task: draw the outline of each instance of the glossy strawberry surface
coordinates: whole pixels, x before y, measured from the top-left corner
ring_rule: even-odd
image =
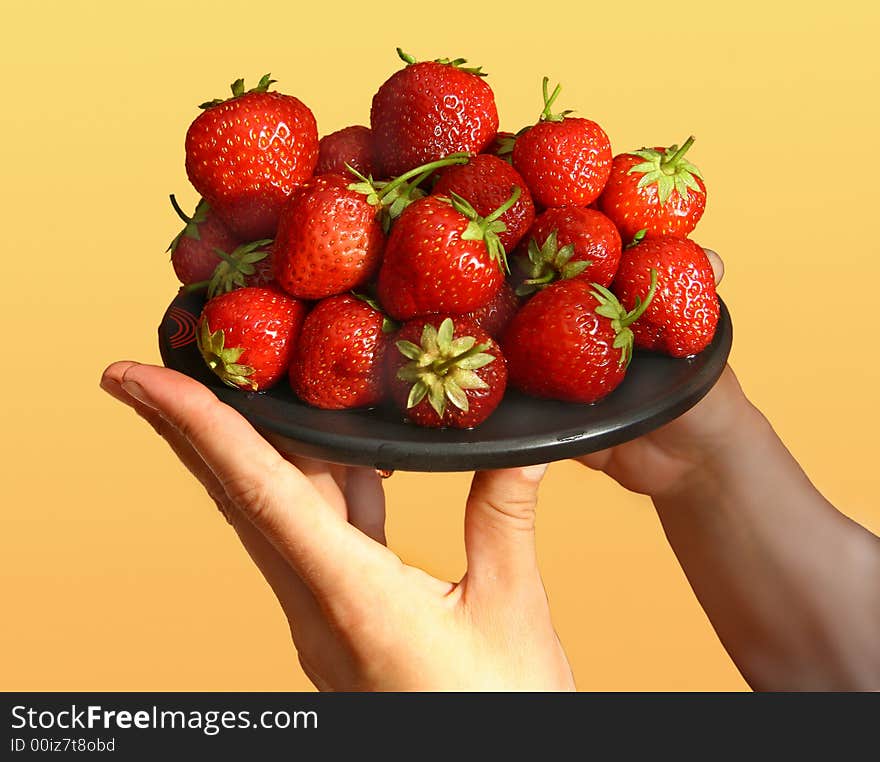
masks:
[[[621,238],[613,222],[601,212],[586,208],[549,208],[537,217],[528,235],[528,239],[534,239],[539,246],[544,246],[549,235],[556,231],[556,239],[559,249],[570,244],[573,248],[573,253],[569,262],[590,261],[588,267],[575,277],[607,286],[612,282],[620,260],[622,247]]]
[[[327,298],[319,302],[305,318],[290,368],[290,383],[295,394],[310,405],[325,409],[344,409],[377,405],[384,396],[384,355],[387,344],[387,336],[383,331],[384,315],[362,300],[346,294]]]
[[[654,298],[641,318],[632,325],[636,346],[665,353],[675,357],[686,357],[700,352],[708,346],[714,336],[719,317],[719,304],[716,294],[713,270],[702,248],[690,239],[671,237],[663,237],[645,240],[624,252],[612,289],[626,308],[634,306],[636,295],[645,294],[650,277],[650,268],[656,269],[658,274],[658,287]]]
[[[387,177],[399,175],[410,169],[456,152],[478,153],[492,141],[498,129],[498,115],[492,90],[481,77],[451,65],[428,61],[409,65],[395,73],[382,85],[373,98],[370,115],[374,150],[378,171]]]
[[[385,237],[377,217],[377,208],[368,203],[365,195],[348,189],[351,178],[333,173],[315,176],[293,195],[283,209],[274,246],[275,278],[288,293],[300,298],[317,299],[351,290],[363,284],[374,274],[380,263]]]
[[[469,201],[481,216],[489,215],[509,198],[514,187],[519,187],[522,192],[516,203],[498,218],[506,225],[506,229],[498,234],[505,251],[512,251],[529,229],[535,217],[534,205],[525,182],[516,170],[504,160],[488,154],[474,156],[467,164],[451,167],[442,172],[432,191],[433,194],[449,196],[450,192],[456,193]]]
[[[517,296],[513,287],[506,281],[493,299],[484,306],[462,316],[477,325],[494,338],[499,339],[520,307],[522,302],[521,298]]]
[[[181,283],[185,285],[210,279],[220,261],[215,249],[230,252],[238,246],[238,240],[223,224],[214,210],[203,201],[204,206],[197,209],[192,219],[171,245],[171,260],[174,271]]]
[[[191,183],[216,211],[228,228],[243,241],[274,237],[281,208],[291,193],[312,175],[318,156],[318,140],[316,124],[311,111],[297,98],[276,92],[251,92],[208,107],[190,126],[186,136],[186,170]]]
[[[469,220],[442,197],[428,196],[412,203],[394,224],[389,235],[378,279],[378,299],[391,317],[401,320],[432,313],[464,314],[486,305],[496,294],[504,281],[504,274],[498,263],[490,257],[486,244],[483,240],[464,240],[462,235],[468,227]]]
[[[621,383],[625,375],[626,365],[621,362],[621,351],[613,346],[616,335],[610,319],[595,313],[599,303],[592,293],[592,286],[582,279],[560,281],[534,295],[516,314],[504,335],[502,345],[508,363],[509,381],[512,386],[532,396],[573,402],[592,403],[604,398]]]
[[[631,241],[638,231],[645,230],[648,237],[657,237],[667,235],[685,237],[694,230],[705,209],[707,196],[705,184],[700,177],[693,177],[699,189],[689,189],[686,197],[677,189],[673,189],[665,202],[661,202],[658,184],[648,184],[638,187],[643,175],[630,170],[644,162],[643,158],[628,153],[614,157],[610,175],[599,201],[600,208],[615,223],[625,243]],[[656,148],[660,152],[666,149]]]
[[[315,168],[315,174],[320,174],[333,172],[343,174],[347,174],[346,164],[350,166],[365,176],[375,176],[376,169],[373,157],[372,136],[371,130],[367,127],[359,125],[354,125],[342,129],[321,138],[319,142],[319,155],[317,164]]]
[[[433,315],[407,322],[393,337],[388,350],[387,373],[388,384],[392,400],[410,421],[418,425],[433,428],[448,427],[464,429],[474,427],[486,419],[497,408],[503,397],[507,382],[507,365],[500,347],[494,339],[476,325],[459,316]],[[423,336],[425,324],[430,323],[436,330],[447,316],[453,320],[453,339],[472,337],[477,345],[486,345],[484,352],[492,357],[491,362],[470,372],[477,376],[484,387],[464,390],[467,400],[467,410],[463,410],[447,399],[442,417],[432,406],[427,396],[414,406],[407,407],[413,383],[399,379],[397,373],[411,361],[397,349],[396,342],[403,340],[419,344]]]
[[[609,139],[603,129],[595,122],[586,118],[566,117],[560,121],[540,121],[516,139],[512,156],[513,165],[526,181],[536,204],[545,207],[586,206],[600,195],[610,173],[612,157]]]
[[[248,390],[259,391],[269,388],[287,373],[295,344],[307,309],[305,303],[273,288],[245,287],[217,296],[206,303],[199,320],[200,349],[209,365],[225,382]],[[243,366],[251,371],[239,374],[235,372],[237,368],[225,373],[219,345],[214,345],[215,352],[209,351],[200,336],[205,330],[212,335],[222,331],[222,350],[241,349],[240,355],[230,360],[238,366]]]

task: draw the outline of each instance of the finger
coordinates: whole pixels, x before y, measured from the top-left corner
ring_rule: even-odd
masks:
[[[613,449],[607,449],[591,453],[575,458],[575,460],[592,469],[599,471],[605,470],[613,454]]]
[[[723,261],[719,255],[713,250],[704,247],[704,251],[711,265],[713,272],[716,286],[720,283],[723,278],[725,270]]]
[[[177,430],[161,417],[157,411],[142,404],[126,393],[119,382],[128,368],[137,364],[132,362],[120,362],[109,366],[102,377],[101,386],[112,396],[133,408],[163,437],[181,461],[201,482],[239,536],[245,548],[271,586],[286,612],[290,615],[292,609],[301,611],[309,602],[300,600],[305,596],[312,597],[308,590],[294,574],[289,565],[268,541],[248,522],[242,520],[228,504],[228,500],[217,479],[201,458]]]
[[[155,410],[145,405],[127,393],[120,385],[126,369],[138,363],[122,361],[113,364],[105,370],[100,383],[102,389],[116,399],[131,408],[143,419],[164,439],[181,462],[199,481],[217,505],[223,515],[229,520],[226,507],[222,504],[225,493],[213,473],[184,437]]]
[[[334,508],[338,514],[371,538],[382,544],[386,544],[384,529],[385,513],[384,493],[381,486],[381,481],[374,469],[348,467],[292,454],[284,451],[284,442],[270,432],[261,432],[264,437],[279,449],[287,460],[307,475],[321,494]]]
[[[515,585],[524,578],[534,578],[537,571],[534,535],[535,515],[538,487],[547,467],[543,465],[516,469],[476,472],[467,502],[465,518],[465,539],[469,581],[482,580],[501,586]]]
[[[311,590],[303,581],[287,561],[260,531],[239,512],[232,510],[231,523],[244,548],[270,586],[286,615],[294,643],[300,652],[319,653],[327,647],[328,635],[325,614]]]
[[[340,465],[305,457],[283,454],[286,460],[296,467],[308,478],[318,492],[327,502],[341,519],[347,520],[347,511],[344,493],[347,470],[345,466]]]
[[[125,370],[122,381],[123,389],[147,406],[156,410],[184,436],[216,476],[227,496],[279,551],[311,589],[321,595],[352,597],[351,578],[359,569],[379,561],[374,552],[381,547],[371,543],[333,511],[304,475],[292,466],[236,411],[220,402],[210,390],[189,377],[168,369],[145,365],[134,365]]]
[[[385,531],[385,497],[381,478],[373,468],[349,468],[345,488],[345,498],[348,508],[348,521],[369,537],[383,545],[387,543]]]
[[[134,362],[120,362],[112,365],[105,371],[100,386],[116,399],[131,407],[163,437],[181,461],[199,480],[217,504],[220,511],[232,526],[246,551],[271,587],[288,619],[293,637],[299,648],[307,650],[317,647],[319,641],[325,638],[323,614],[311,592],[273,545],[241,514],[231,507],[216,477],[182,435],[153,409],[145,406],[126,393],[119,383],[125,372]]]

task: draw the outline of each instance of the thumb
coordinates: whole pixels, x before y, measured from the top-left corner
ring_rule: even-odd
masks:
[[[548,466],[540,465],[523,468],[476,472],[467,502],[465,520],[465,540],[468,568],[468,578],[473,582],[484,581],[505,586],[516,585],[523,577],[533,578],[537,571],[534,531],[538,487]]]

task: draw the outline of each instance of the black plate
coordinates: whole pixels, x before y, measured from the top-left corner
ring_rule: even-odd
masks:
[[[290,452],[343,464],[371,466],[383,470],[433,471],[460,471],[521,466],[564,459],[603,449],[633,439],[669,422],[696,404],[712,387],[725,366],[732,342],[732,324],[724,302],[714,341],[704,352],[690,359],[675,359],[647,352],[636,352],[624,381],[610,396],[592,406],[534,399],[511,390],[490,418],[472,431],[424,429],[405,422],[399,413],[390,409],[327,411],[312,408],[297,400],[285,381],[266,393],[247,393],[227,387],[208,370],[195,345],[195,326],[204,301],[202,293],[180,294],[171,302],[159,329],[160,354],[166,366],[187,374],[212,388],[219,398],[239,411],[256,427],[281,436],[275,443]]]

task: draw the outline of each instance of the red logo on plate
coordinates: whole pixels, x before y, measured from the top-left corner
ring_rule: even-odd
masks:
[[[172,349],[178,349],[194,342],[196,338],[197,318],[191,313],[178,307],[172,307],[168,313],[168,317],[172,320],[175,325],[175,329],[169,338],[169,344]]]

